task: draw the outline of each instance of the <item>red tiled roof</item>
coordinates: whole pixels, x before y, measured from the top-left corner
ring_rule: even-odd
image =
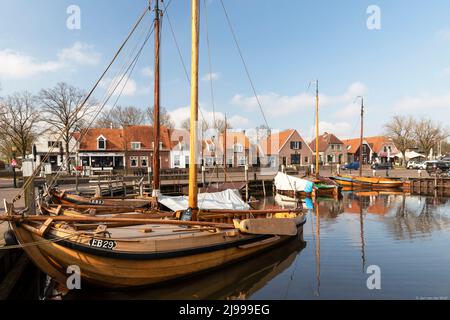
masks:
[[[283,131],[274,133],[265,139],[261,139],[260,143],[264,153],[269,154],[278,153],[288,140],[296,131],[295,129],[288,129]],[[276,147],[279,149],[277,150],[272,150],[272,147]],[[273,144],[277,143],[277,145],[273,145]]]
[[[367,141],[374,152],[378,153],[383,150],[382,149],[385,144],[389,144],[393,143],[391,139],[387,137],[381,136],[377,136],[373,137],[369,137],[364,139]]]
[[[345,144],[333,134],[327,133],[322,134],[324,135],[319,136],[319,152],[323,152],[327,149],[330,144]],[[317,151],[316,150],[316,139],[314,139],[309,145],[313,152]]]
[[[80,151],[94,151],[98,150],[97,142],[99,137],[104,137],[107,142],[105,151],[122,151],[126,149],[131,149],[131,142],[141,142],[141,150],[153,150],[153,126],[129,126],[120,129],[102,128],[90,128],[81,135],[79,131],[73,134],[75,139],[80,140],[81,136],[80,147]],[[171,149],[170,134],[168,129],[164,127],[161,127],[161,141],[163,145],[163,149]]]

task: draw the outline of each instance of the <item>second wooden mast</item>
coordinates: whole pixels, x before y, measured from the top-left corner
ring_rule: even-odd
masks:
[[[193,220],[196,220],[198,208],[198,196],[197,173],[197,150],[198,112],[198,75],[199,53],[199,0],[191,0],[192,45],[191,60],[191,96],[190,119],[190,148],[189,171],[189,207],[193,212]]]
[[[158,197],[160,193],[160,140],[161,142],[160,135],[160,57],[160,19],[159,0],[155,0],[155,16],[154,23],[155,43],[154,80],[154,103],[153,128],[154,144],[153,148],[154,152],[153,157],[153,176],[152,197]]]

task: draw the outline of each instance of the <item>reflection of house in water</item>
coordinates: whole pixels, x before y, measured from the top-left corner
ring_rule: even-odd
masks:
[[[337,218],[340,214],[344,213],[344,203],[341,201],[336,201],[335,199],[329,198],[320,198],[316,200],[319,209],[320,217],[323,218],[333,218],[331,219]]]
[[[400,240],[407,239],[412,239],[427,236],[431,236],[431,233],[440,230],[446,230],[450,228],[450,217],[448,214],[450,211],[450,200],[447,198],[436,198],[421,196],[417,196],[407,197],[405,196],[400,198],[394,213],[396,214],[390,218],[392,222],[388,224],[389,230],[393,237]]]
[[[392,200],[395,195],[385,194],[381,194],[378,192],[357,192],[344,195],[345,211],[347,213],[361,214],[362,212],[370,214],[384,215],[388,214],[392,207]]]

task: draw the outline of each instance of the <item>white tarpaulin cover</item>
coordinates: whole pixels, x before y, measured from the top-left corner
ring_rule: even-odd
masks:
[[[238,190],[233,190],[229,189],[221,192],[211,193],[204,193],[198,195],[198,204],[199,208],[204,210],[213,209],[247,210],[249,210],[250,206],[242,200]],[[162,195],[158,198],[158,202],[173,211],[179,211],[188,209],[188,196],[179,196],[175,197],[171,196],[162,196]]]
[[[313,189],[313,184],[311,181],[290,176],[285,174],[281,172],[279,172],[275,178],[275,185],[277,190],[292,191],[302,192],[311,193]]]

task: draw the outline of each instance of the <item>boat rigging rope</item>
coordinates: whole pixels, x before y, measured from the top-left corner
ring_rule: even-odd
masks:
[[[234,40],[237,49],[245,70],[247,76],[253,91],[256,100],[263,117],[265,123],[268,129],[269,128],[270,128],[261,103],[259,97],[255,88],[254,83],[251,76],[248,68],[238,41],[226,8],[223,2],[223,0],[220,0],[223,9],[226,17],[227,22]]]
[[[143,12],[137,20],[126,38],[121,45],[104,71],[96,82],[91,90],[86,96],[81,104],[76,108],[74,112],[74,117],[78,114],[88,101],[92,95],[114,63],[125,46],[128,41],[134,33],[137,28],[149,10],[147,6]],[[43,165],[48,159],[50,155],[55,149],[57,145],[52,145],[49,151],[44,157],[36,168],[33,173],[25,182],[22,188],[13,200],[13,203],[17,202],[24,194],[25,190],[34,180],[34,179],[40,171]],[[62,137],[62,132],[58,139],[59,141]]]
[[[22,249],[30,247],[45,245],[47,244],[60,242],[71,238],[77,237],[80,235],[78,234],[72,235],[74,234],[72,234],[67,236],[55,239],[50,240],[46,239],[41,241],[31,242],[25,244],[21,244],[9,246],[2,246],[0,247],[0,251],[3,250],[7,250]]]

